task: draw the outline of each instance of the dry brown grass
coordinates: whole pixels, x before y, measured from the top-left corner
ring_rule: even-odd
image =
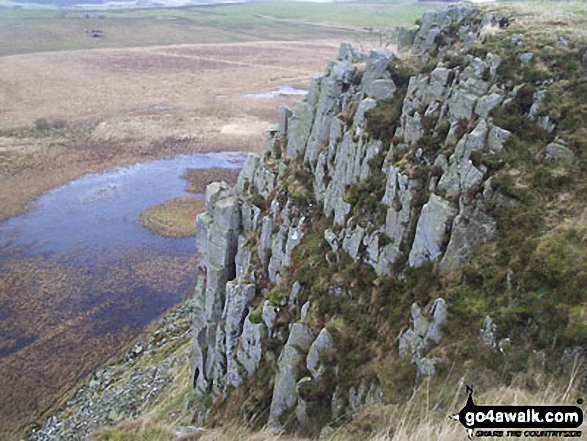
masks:
[[[218,107],[232,109],[234,116],[251,116],[268,108],[276,109],[276,102],[240,100],[241,94],[270,89],[277,85],[307,86],[311,77],[321,73],[327,61],[335,55],[339,42],[325,41],[311,42],[267,42],[169,46],[127,49],[109,49],[31,54],[2,57],[0,65],[0,128],[32,124],[36,118],[60,118],[77,121],[93,118],[117,118],[158,105],[171,106],[176,112],[209,117],[218,115]],[[220,94],[229,96],[221,104],[215,97]]]
[[[277,120],[279,104],[293,105],[299,98],[282,96],[271,100],[244,98],[243,94],[271,90],[282,84],[307,89],[311,77],[320,74],[327,61],[335,55],[339,43],[331,41],[269,42],[163,46],[131,49],[109,49],[31,54],[2,57],[0,67],[0,220],[26,210],[27,204],[45,190],[61,185],[86,173],[95,172],[116,166],[186,153],[226,150],[259,151],[263,144],[264,129]],[[31,129],[39,118],[68,121],[68,128],[41,132]]]
[[[357,439],[379,441],[420,441],[425,440],[446,441],[467,440],[465,429],[456,421],[449,418],[451,414],[459,411],[465,403],[463,388],[454,389],[451,409],[439,409],[435,407],[434,397],[425,381],[406,405],[401,407],[379,404],[368,406],[354,416],[351,422],[336,429],[333,434],[322,439],[330,441],[353,441]],[[102,431],[91,441],[105,441],[111,439],[166,441],[196,440],[203,441],[270,441],[274,440],[289,441],[300,441],[306,438],[280,434],[267,430],[255,431],[235,422],[228,422],[224,427],[215,429],[203,429],[187,437],[179,438],[173,435],[171,423],[166,423],[150,414],[138,422],[125,422],[114,428]],[[544,390],[533,393],[514,387],[501,387],[476,395],[476,402],[491,405],[564,405],[575,404],[570,398],[576,390],[575,377],[570,377],[566,385],[558,381],[549,383]],[[491,437],[483,437],[489,440],[503,439],[513,441],[521,438],[504,436],[499,438]],[[109,438],[103,434],[118,434],[121,438]],[[535,439],[544,441],[558,438],[541,437]]]
[[[142,225],[154,234],[169,238],[177,238],[195,236],[195,219],[197,215],[205,211],[205,200],[194,197],[187,197],[185,198],[174,198],[169,200],[163,204],[149,207],[140,215],[139,220]]]
[[[213,167],[215,168],[203,169],[187,169],[182,178],[188,181],[188,183],[185,190],[189,192],[198,194],[205,193],[207,186],[213,182],[224,182],[231,186],[236,183],[240,170],[236,169],[230,169]]]

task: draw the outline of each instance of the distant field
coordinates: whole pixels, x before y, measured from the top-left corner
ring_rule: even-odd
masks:
[[[84,11],[30,10],[0,10],[0,56],[24,53],[99,48],[130,47],[140,47],[156,45],[218,43],[270,40],[285,41],[327,39],[349,40],[370,38],[364,29],[374,29],[372,38],[376,38],[380,29],[388,30],[396,26],[409,25],[430,7],[415,3],[382,4],[372,5],[303,3],[299,2],[274,2],[202,7],[109,11],[101,12],[105,18],[84,18]],[[102,37],[92,37],[91,30],[102,30]]]

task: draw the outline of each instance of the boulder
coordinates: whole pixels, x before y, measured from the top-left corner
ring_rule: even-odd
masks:
[[[492,94],[484,96],[478,100],[475,109],[475,113],[482,118],[487,118],[492,110],[497,106],[503,101],[503,97],[499,94],[495,93],[490,93]]]
[[[392,99],[394,95],[397,88],[394,82],[390,79],[379,79],[374,81],[370,84],[369,88],[365,90],[368,96],[376,100],[387,100]]]
[[[576,158],[575,154],[572,150],[565,146],[559,143],[553,142],[546,147],[545,159],[548,161],[558,161],[564,163],[570,163],[574,162]]]

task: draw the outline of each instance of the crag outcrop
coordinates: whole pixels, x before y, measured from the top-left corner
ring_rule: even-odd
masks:
[[[345,43],[322,77],[314,78],[306,100],[280,112],[279,126],[271,132],[262,155],[249,155],[234,189],[215,183],[207,188],[207,212],[196,219],[200,275],[196,296],[199,303],[193,318],[194,344],[191,369],[196,396],[217,398],[213,413],[235,389],[251,394],[242,407],[245,419],[277,429],[299,427],[316,434],[343,415],[351,415],[366,404],[393,399],[394,388],[372,369],[376,359],[406,365],[409,372],[399,380],[408,390],[423,377],[433,375],[443,360],[434,350],[443,341],[444,329],[456,317],[454,298],[444,298],[438,280],[449,279],[484,246],[493,243],[508,214],[524,203],[506,171],[517,160],[513,157],[524,137],[507,116],[513,113],[544,147],[540,161],[573,164],[577,155],[562,138],[555,140],[557,124],[544,105],[549,83],[525,68],[537,58],[514,52],[508,55],[494,40],[510,26],[509,18],[468,6],[456,6],[426,13],[418,26],[400,32],[400,45],[411,50],[400,58],[384,47],[364,55]],[[523,71],[522,76],[508,75],[513,63]],[[203,422],[211,407],[202,406],[197,410]],[[418,282],[434,279],[425,289],[418,289]],[[474,331],[475,337],[483,327],[484,313]]]

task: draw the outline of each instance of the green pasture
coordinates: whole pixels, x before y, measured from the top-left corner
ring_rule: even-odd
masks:
[[[366,29],[376,32],[410,24],[430,6],[397,4],[358,5],[293,2],[273,2],[184,8],[118,10],[99,12],[104,18],[84,18],[84,11],[76,10],[71,11],[42,9],[0,9],[0,56],[26,53],[114,47],[134,47],[188,43],[218,43],[269,40],[302,40],[328,38],[343,39],[353,39],[365,34]],[[92,29],[101,31],[101,37],[92,37]],[[293,20],[288,23],[281,20]]]

